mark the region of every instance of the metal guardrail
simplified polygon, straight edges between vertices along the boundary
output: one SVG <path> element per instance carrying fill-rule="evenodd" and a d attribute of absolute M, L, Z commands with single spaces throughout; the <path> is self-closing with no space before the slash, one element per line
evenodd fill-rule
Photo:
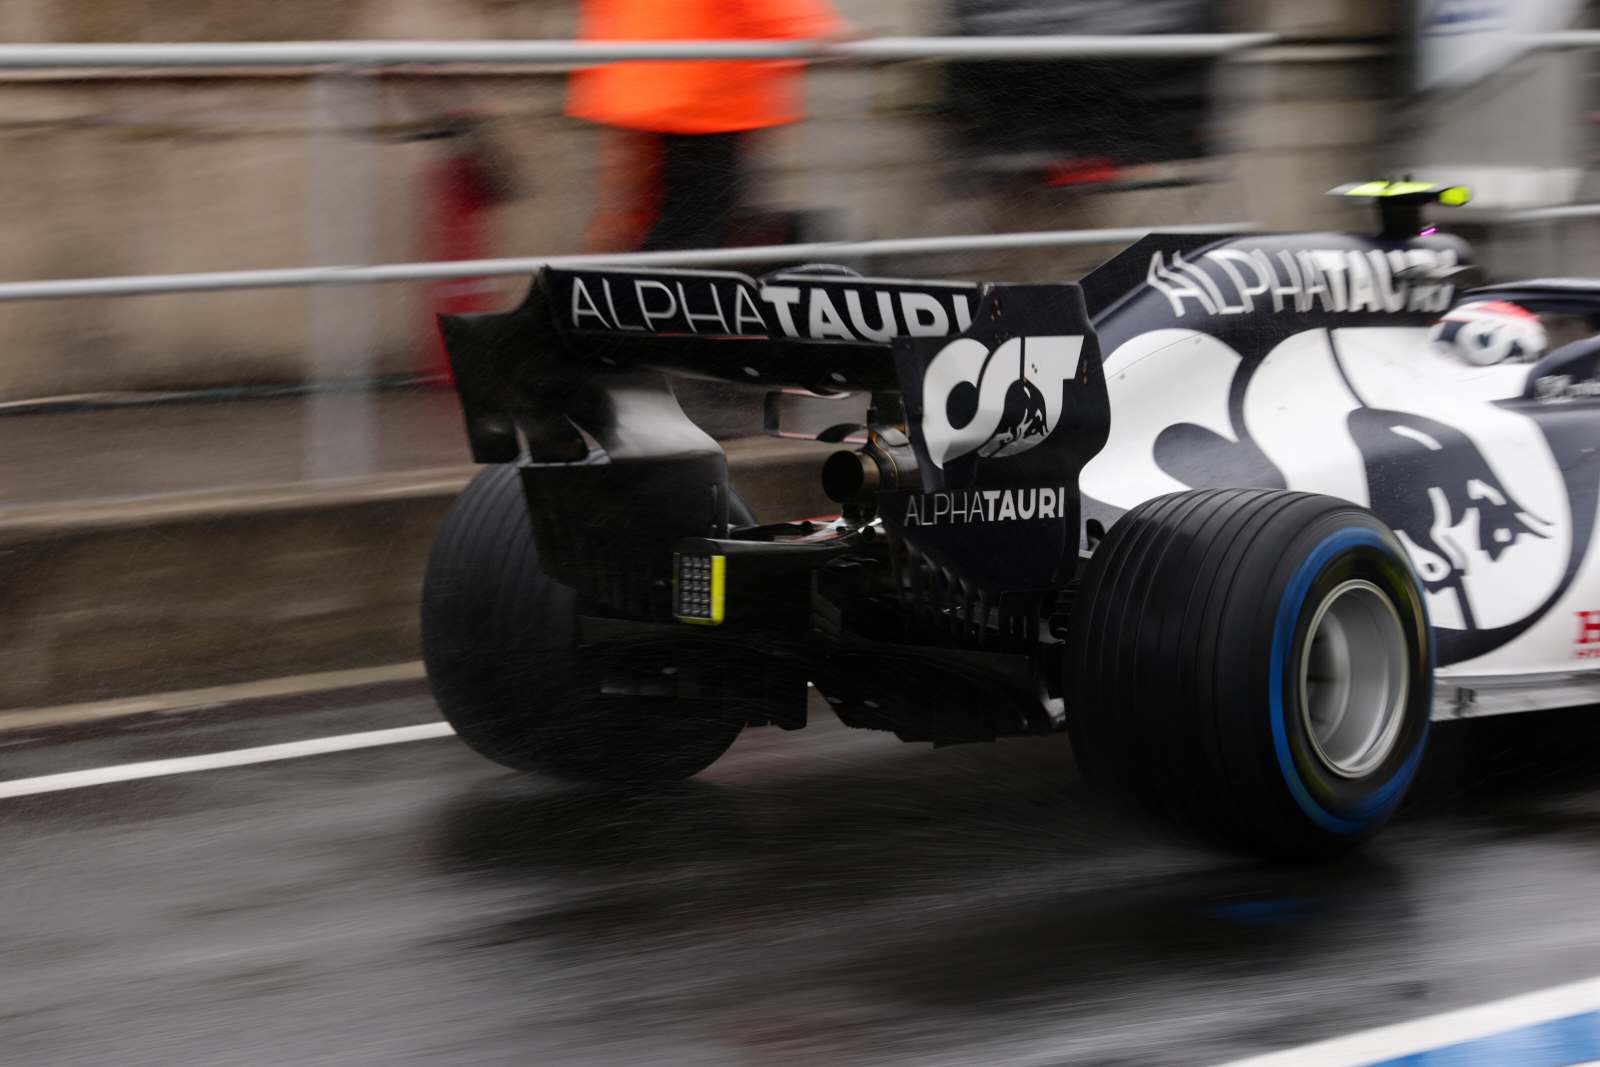
<path fill-rule="evenodd" d="M 1257 33 L 1181 35 L 985 37 L 888 37 L 846 42 L 759 40 L 605 41 L 470 41 L 448 42 L 390 41 L 145 44 L 0 44 L 0 71 L 75 68 L 126 68 L 381 67 L 540 63 L 577 65 L 629 60 L 846 59 L 864 62 L 923 60 L 1114 59 L 1202 58 L 1223 56 L 1276 43 L 1278 35 Z"/>
<path fill-rule="evenodd" d="M 657 41 L 643 42 L 497 41 L 428 42 L 384 41 L 228 44 L 0 44 L 0 72 L 102 69 L 158 71 L 313 68 L 320 71 L 311 105 L 325 128 L 336 111 L 346 126 L 376 108 L 369 73 L 390 68 L 423 70 L 539 64 L 573 66 L 630 60 L 827 59 L 862 63 L 926 61 L 1179 59 L 1258 55 L 1281 39 L 1270 34 L 1092 37 L 891 38 L 846 42 L 786 41 Z M 710 251 L 290 269 L 0 283 L 0 302 L 313 287 L 307 362 L 309 375 L 320 382 L 368 378 L 378 312 L 372 301 L 352 292 L 336 302 L 328 287 L 527 274 L 548 263 L 681 264 L 775 263 L 879 255 L 1125 243 L 1143 236 L 1147 229 L 1096 230 L 826 243 Z M 315 480 L 360 477 L 371 471 L 375 417 L 369 397 L 328 393 L 313 396 L 304 439 L 307 476 Z M 371 245 L 371 218 L 349 191 L 372 180 L 371 159 L 341 160 L 336 141 L 316 149 L 324 179 L 345 189 L 313 198 L 312 229 L 322 262 L 349 260 Z M 1296 57 L 1307 61 L 1344 57 L 1340 52 L 1296 47 Z M 1186 232 L 1213 233 L 1254 227 L 1233 225 L 1173 228 Z"/>
<path fill-rule="evenodd" d="M 101 298 L 261 289 L 380 284 L 527 275 L 549 265 L 709 266 L 855 258 L 874 255 L 914 255 L 1025 248 L 1094 246 L 1131 243 L 1151 232 L 1194 234 L 1229 234 L 1259 229 L 1258 224 L 1243 222 L 1206 225 L 1035 232 L 780 245 L 708 250 L 489 259 L 482 260 L 132 276 L 0 283 L 0 302 L 97 297 Z"/>
<path fill-rule="evenodd" d="M 91 68 L 155 69 L 325 67 L 340 71 L 395 67 L 552 63 L 576 65 L 630 60 L 843 59 L 865 62 L 922 60 L 1127 59 L 1220 57 L 1273 45 L 1281 39 L 1272 33 L 1194 35 L 880 38 L 847 42 L 737 40 L 584 42 L 559 40 L 426 42 L 371 41 L 156 44 L 0 44 L 0 71 Z M 822 258 L 1125 243 L 1150 231 L 1128 228 L 773 246 L 759 248 L 605 256 L 582 256 L 218 272 L 0 283 L 0 302 L 442 280 L 531 273 L 547 263 L 690 264 L 762 263 Z M 1254 224 L 1228 224 L 1220 226 L 1172 227 L 1173 232 L 1233 232 Z"/>
<path fill-rule="evenodd" d="M 1512 223 L 1527 223 L 1554 222 L 1595 218 L 1600 217 L 1600 203 L 1582 203 L 1524 210 L 1505 215 L 1500 221 Z"/>
<path fill-rule="evenodd" d="M 1525 38 L 1523 46 L 1533 51 L 1553 51 L 1587 49 L 1600 47 L 1600 30 L 1570 30 L 1532 35 Z"/>

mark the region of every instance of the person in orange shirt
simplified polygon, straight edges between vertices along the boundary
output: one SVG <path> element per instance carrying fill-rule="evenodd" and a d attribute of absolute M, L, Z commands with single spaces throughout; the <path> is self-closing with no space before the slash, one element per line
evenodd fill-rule
<path fill-rule="evenodd" d="M 792 123 L 804 117 L 803 63 L 788 61 L 617 62 L 575 73 L 570 88 L 568 114 L 608 128 L 602 151 L 601 206 L 589 243 L 595 251 L 687 249 L 721 247 L 743 198 L 745 145 L 751 132 Z M 847 30 L 825 0 L 583 0 L 580 34 L 586 40 L 841 39 Z"/>

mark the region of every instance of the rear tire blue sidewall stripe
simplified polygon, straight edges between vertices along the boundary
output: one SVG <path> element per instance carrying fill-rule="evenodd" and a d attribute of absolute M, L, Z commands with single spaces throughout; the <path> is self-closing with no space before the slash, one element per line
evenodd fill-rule
<path fill-rule="evenodd" d="M 1373 547 L 1393 558 L 1394 547 L 1376 531 L 1357 527 L 1335 532 L 1322 541 L 1294 573 L 1281 600 L 1274 627 L 1269 677 L 1273 744 L 1280 772 L 1297 805 L 1308 818 L 1327 832 L 1343 835 L 1361 834 L 1384 820 L 1397 807 L 1419 766 L 1430 723 L 1426 723 L 1409 756 L 1384 784 L 1356 806 L 1349 818 L 1329 812 L 1311 795 L 1289 749 L 1285 699 L 1288 665 L 1293 650 L 1296 629 L 1312 585 L 1327 566 L 1344 553 L 1359 547 Z M 1427 699 L 1431 718 L 1432 678 L 1429 672 Z M 1428 626 L 1423 598 L 1418 590 L 1417 601 L 1424 609 L 1423 625 Z"/>

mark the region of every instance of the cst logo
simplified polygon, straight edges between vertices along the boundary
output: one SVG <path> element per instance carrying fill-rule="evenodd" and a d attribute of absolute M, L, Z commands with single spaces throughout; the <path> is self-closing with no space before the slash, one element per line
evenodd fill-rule
<path fill-rule="evenodd" d="M 1065 383 L 1077 376 L 1085 340 L 1084 336 L 1044 336 L 1008 339 L 992 352 L 985 344 L 970 338 L 957 339 L 945 347 L 931 362 L 924 377 L 922 431 L 931 462 L 940 469 L 975 452 L 982 458 L 1002 458 L 1021 454 L 1044 442 L 1057 427 L 1063 407 Z"/>

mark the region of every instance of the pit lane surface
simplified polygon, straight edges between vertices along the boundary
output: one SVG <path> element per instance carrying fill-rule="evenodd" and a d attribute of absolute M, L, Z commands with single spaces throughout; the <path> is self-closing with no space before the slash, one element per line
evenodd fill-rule
<path fill-rule="evenodd" d="M 744 1064 L 895 1063 L 1206 1064 L 1269 1052 L 1600 974 L 1600 732 L 1579 715 L 1439 727 L 1432 776 L 1402 821 L 1359 857 L 1323 869 L 1275 871 L 1189 848 L 1110 813 L 1080 784 L 1061 741 L 930 750 L 843 728 L 817 703 L 807 732 L 752 731 L 701 781 L 636 798 L 507 774 L 448 738 L 0 799 L 0 1062 L 11 1064 Z M 0 777 L 8 780 L 430 723 L 435 712 L 415 685 L 96 725 L 89 731 L 0 736 Z"/>

